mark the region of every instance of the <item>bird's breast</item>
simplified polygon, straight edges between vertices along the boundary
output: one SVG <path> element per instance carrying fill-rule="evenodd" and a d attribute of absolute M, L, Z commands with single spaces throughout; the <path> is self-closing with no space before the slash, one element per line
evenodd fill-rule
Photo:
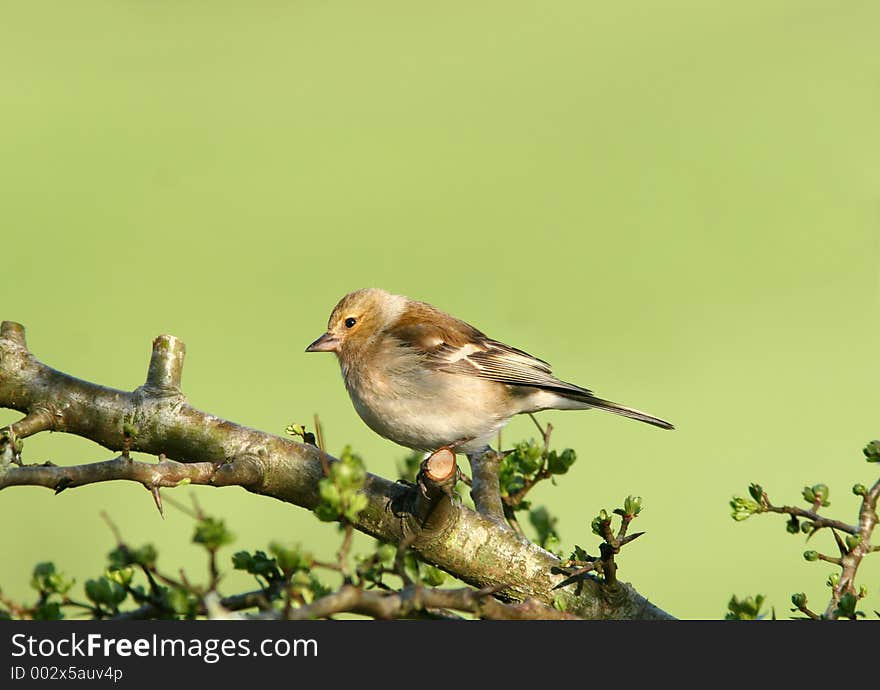
<path fill-rule="evenodd" d="M 508 419 L 510 415 L 491 408 L 493 390 L 489 381 L 442 372 L 423 366 L 417 356 L 402 355 L 394 358 L 375 358 L 370 368 L 351 366 L 342 368 L 343 378 L 354 407 L 363 421 L 376 433 L 405 447 L 421 450 L 431 450 L 468 438 L 484 438 L 493 436 Z"/>

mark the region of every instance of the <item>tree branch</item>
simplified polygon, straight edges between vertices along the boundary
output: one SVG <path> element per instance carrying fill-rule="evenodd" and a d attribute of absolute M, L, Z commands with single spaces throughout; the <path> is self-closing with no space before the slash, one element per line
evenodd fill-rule
<path fill-rule="evenodd" d="M 880 497 L 880 479 L 878 479 L 867 493 L 863 496 L 859 514 L 858 528 L 854 532 L 860 539 L 850 550 L 844 546 L 840 549 L 842 553 L 838 563 L 841 567 L 841 576 L 832 593 L 832 598 L 825 612 L 825 618 L 835 618 L 837 607 L 842 597 L 847 593 L 858 595 L 854 584 L 858 569 L 865 555 L 871 551 L 871 536 L 878 523 L 877 504 Z"/>
<path fill-rule="evenodd" d="M 384 592 L 360 589 L 351 585 L 345 585 L 338 591 L 323 597 L 310 604 L 290 611 L 290 620 L 302 620 L 322 618 L 341 613 L 355 613 L 381 619 L 411 618 L 429 609 L 450 609 L 472 613 L 482 618 L 500 620 L 525 620 L 529 619 L 570 620 L 578 618 L 531 599 L 519 604 L 505 604 L 492 597 L 493 591 L 489 589 L 477 591 L 468 588 L 454 589 L 423 588 L 415 585 L 408 586 L 399 592 Z"/>
<path fill-rule="evenodd" d="M 499 479 L 499 472 L 503 455 L 488 448 L 483 451 L 467 455 L 471 468 L 471 496 L 478 513 L 486 516 L 506 526 L 504 514 L 504 508 L 500 494 Z"/>
<path fill-rule="evenodd" d="M 36 433 L 42 425 L 24 421 L 29 418 L 52 419 L 51 429 L 87 438 L 117 453 L 127 449 L 162 457 L 157 464 L 136 462 L 121 456 L 108 461 L 73 467 L 31 466 L 17 467 L 3 461 L 0 452 L 0 486 L 37 485 L 61 490 L 94 482 L 121 479 L 138 482 L 147 487 L 180 485 L 181 480 L 215 486 L 239 485 L 250 491 L 312 510 L 319 503 L 318 482 L 324 475 L 321 464 L 337 461 L 315 447 L 229 422 L 191 407 L 179 388 L 184 352 L 183 343 L 169 335 L 154 339 L 147 383 L 131 392 L 116 390 L 74 378 L 40 363 L 27 349 L 23 326 L 5 321 L 0 328 L 0 406 L 17 410 L 26 416 L 18 424 Z M 415 489 L 369 474 L 363 490 L 370 502 L 354 524 L 355 529 L 393 544 L 412 537 L 412 547 L 427 561 L 480 589 L 488 588 L 506 601 L 536 600 L 544 604 L 558 603 L 569 613 L 588 618 L 672 618 L 668 614 L 648 602 L 631 587 L 620 583 L 610 591 L 594 578 L 556 592 L 552 589 L 565 577 L 553 571 L 560 559 L 507 528 L 500 528 L 497 520 L 470 510 L 448 497 L 443 519 L 421 524 L 415 512 L 418 494 Z"/>

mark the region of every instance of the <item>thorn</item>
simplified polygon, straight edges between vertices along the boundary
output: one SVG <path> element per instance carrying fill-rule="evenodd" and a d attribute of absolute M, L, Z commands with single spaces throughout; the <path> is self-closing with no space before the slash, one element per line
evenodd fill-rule
<path fill-rule="evenodd" d="M 647 533 L 643 531 L 641 532 L 634 533 L 627 536 L 620 542 L 619 547 L 621 547 L 629 543 L 639 537 Z"/>
<path fill-rule="evenodd" d="M 577 582 L 584 576 L 590 572 L 594 571 L 598 571 L 596 564 L 589 564 L 584 567 L 578 569 L 568 574 L 568 577 L 553 587 L 552 589 L 556 590 Z"/>
<path fill-rule="evenodd" d="M 834 537 L 840 552 L 841 556 L 844 556 L 849 552 L 842 538 L 838 534 L 836 530 L 832 526 L 831 531 Z"/>
<path fill-rule="evenodd" d="M 154 486 L 149 489 L 153 498 L 161 517 L 164 519 L 164 513 L 160 491 L 158 486 Z"/>

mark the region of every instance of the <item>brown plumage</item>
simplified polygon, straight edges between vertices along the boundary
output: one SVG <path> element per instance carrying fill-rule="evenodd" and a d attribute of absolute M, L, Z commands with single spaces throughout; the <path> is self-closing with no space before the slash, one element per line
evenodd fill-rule
<path fill-rule="evenodd" d="M 337 353 L 347 390 L 357 411 L 368 426 L 381 435 L 404 446 L 427 451 L 453 444 L 460 452 L 471 453 L 484 449 L 500 428 L 516 414 L 552 409 L 601 409 L 667 429 L 674 428 L 668 421 L 594 396 L 591 390 L 554 378 L 549 364 L 523 351 L 487 337 L 483 332 L 431 305 L 374 288 L 355 291 L 342 298 L 330 316 L 327 332 L 308 347 L 306 351 L 331 351 Z"/>

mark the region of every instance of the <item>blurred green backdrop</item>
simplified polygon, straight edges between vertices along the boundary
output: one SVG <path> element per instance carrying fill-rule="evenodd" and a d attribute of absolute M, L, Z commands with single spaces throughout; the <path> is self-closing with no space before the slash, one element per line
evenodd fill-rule
<path fill-rule="evenodd" d="M 32 352 L 54 367 L 106 385 L 132 390 L 144 380 L 152 336 L 172 332 L 188 344 L 183 386 L 194 406 L 278 434 L 286 424 L 321 414 L 331 452 L 351 442 L 374 472 L 391 476 L 405 451 L 374 435 L 360 422 L 348 401 L 333 357 L 303 354 L 341 294 L 371 284 L 435 303 L 498 337 L 552 362 L 559 376 L 676 422 L 673 434 L 600 413 L 549 413 L 559 446 L 576 447 L 581 459 L 557 487 L 542 487 L 535 497 L 558 515 L 564 546 L 595 547 L 588 520 L 632 492 L 646 499 L 639 527 L 649 534 L 622 554 L 621 575 L 659 605 L 680 617 L 720 618 L 730 595 L 763 592 L 784 616 L 793 590 L 825 602 L 827 566 L 802 562 L 803 538 L 788 536 L 780 519 L 730 520 L 727 501 L 759 480 L 777 501 L 797 502 L 802 485 L 825 481 L 839 518 L 854 518 L 853 483 L 874 481 L 859 449 L 878 434 L 880 200 L 878 3 L 834 0 L 477 2 L 31 2 L 0 3 L 0 233 L 3 239 L 0 317 L 25 323 Z M 114 539 L 98 514 L 105 509 L 132 543 L 152 541 L 160 547 L 160 564 L 202 574 L 201 554 L 188 541 L 193 523 L 171 507 L 162 521 L 142 487 L 121 482 L 63 493 L 19 487 L 0 493 L 0 584 L 7 595 L 25 598 L 32 564 L 48 558 L 81 582 L 98 574 Z M 226 518 L 242 548 L 264 548 L 270 540 L 299 541 L 329 555 L 339 542 L 335 530 L 302 510 L 233 489 L 192 489 L 208 512 Z M 44 434 L 25 443 L 26 460 L 70 463 L 105 459 L 112 454 L 78 438 Z M 877 573 L 869 558 L 862 581 L 872 589 L 867 608 L 880 608 Z M 535 433 L 525 418 L 504 432 L 510 442 Z M 231 575 L 228 591 L 248 583 Z M 165 494 L 186 501 L 188 489 Z M 18 418 L 3 409 L 0 424 Z"/>

